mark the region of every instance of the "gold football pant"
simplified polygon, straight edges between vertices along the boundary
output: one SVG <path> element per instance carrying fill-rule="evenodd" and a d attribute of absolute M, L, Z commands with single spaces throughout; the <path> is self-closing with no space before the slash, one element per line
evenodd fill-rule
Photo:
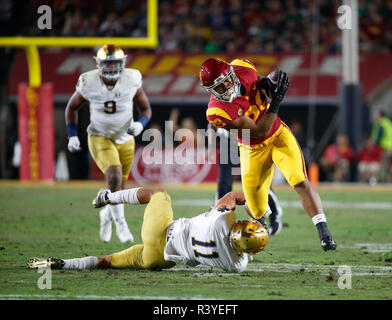
<path fill-rule="evenodd" d="M 282 172 L 290 186 L 293 187 L 307 179 L 306 167 L 301 149 L 296 139 L 286 125 L 283 122 L 281 126 L 274 135 L 267 139 L 262 144 L 249 146 L 240 144 L 240 154 L 242 186 L 246 201 L 252 214 L 255 219 L 259 219 L 265 214 L 268 204 L 268 194 L 273 177 L 274 165 Z"/>
<path fill-rule="evenodd" d="M 154 194 L 151 199 L 145 210 L 142 227 L 141 235 L 143 243 L 135 245 L 127 249 L 112 255 L 111 264 L 113 268 L 149 269 L 161 269 L 173 267 L 175 263 L 164 260 L 164 250 L 166 243 L 166 232 L 169 225 L 173 220 L 173 212 L 171 206 L 171 200 L 169 194 L 162 192 Z"/>
<path fill-rule="evenodd" d="M 107 138 L 102 136 L 98 136 L 88 135 L 88 145 L 90 153 L 93 159 L 101 171 L 105 174 L 108 168 L 114 166 L 120 166 L 122 169 L 122 181 L 123 183 L 127 181 L 131 168 L 133 160 L 135 147 L 135 141 L 133 137 L 128 141 L 123 144 L 117 144 L 111 140 Z"/>

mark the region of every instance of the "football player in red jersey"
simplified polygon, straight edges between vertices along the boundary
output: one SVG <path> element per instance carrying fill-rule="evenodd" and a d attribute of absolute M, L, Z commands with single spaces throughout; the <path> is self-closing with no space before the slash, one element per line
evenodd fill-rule
<path fill-rule="evenodd" d="M 201 65 L 200 76 L 201 84 L 211 95 L 206 114 L 208 120 L 215 128 L 238 129 L 238 139 L 240 150 L 242 186 L 248 206 L 254 219 L 261 220 L 266 212 L 268 205 L 268 194 L 273 176 L 274 164 L 279 168 L 292 188 L 298 193 L 304 208 L 318 230 L 321 245 L 323 250 L 335 250 L 337 246 L 327 226 L 327 222 L 319 195 L 313 188 L 307 177 L 304 159 L 300 148 L 295 138 L 288 127 L 280 120 L 278 113 L 280 105 L 289 87 L 289 81 L 286 72 L 278 71 L 276 79 L 259 76 L 254 65 L 249 61 L 242 59 L 235 59 L 230 64 L 220 59 L 209 58 Z M 271 100 L 269 104 L 266 93 Z"/>

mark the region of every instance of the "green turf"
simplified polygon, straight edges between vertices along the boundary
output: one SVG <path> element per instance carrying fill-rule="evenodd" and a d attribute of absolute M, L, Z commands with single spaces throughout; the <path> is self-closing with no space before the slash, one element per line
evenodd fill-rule
<path fill-rule="evenodd" d="M 322 252 L 316 229 L 309 218 L 302 209 L 284 208 L 284 227 L 279 235 L 271 237 L 266 250 L 256 255 L 254 261 L 250 262 L 247 271 L 239 274 L 229 274 L 220 270 L 203 267 L 191 268 L 181 265 L 166 271 L 98 270 L 52 271 L 52 290 L 39 289 L 37 283 L 42 274 L 27 268 L 26 263 L 31 256 L 68 258 L 92 255 L 100 256 L 126 249 L 127 245 L 121 244 L 114 234 L 109 244 L 100 243 L 98 236 L 99 226 L 98 210 L 92 208 L 91 202 L 97 192 L 93 187 L 80 188 L 0 186 L 0 299 L 18 298 L 31 299 L 122 299 L 157 299 L 161 298 L 178 299 L 194 298 L 217 299 L 392 299 L 392 252 L 374 252 L 365 245 L 352 248 L 359 243 L 372 243 L 392 245 L 392 210 L 326 209 L 329 227 L 339 246 L 335 252 Z M 172 198 L 175 218 L 193 217 L 209 207 L 174 205 L 177 199 L 214 199 L 214 190 L 190 190 L 172 189 L 168 191 Z M 388 192 L 319 191 L 321 198 L 326 201 L 349 202 L 392 202 L 392 194 Z M 140 227 L 145 206 L 126 206 L 126 218 L 136 241 L 140 243 Z M 339 274 L 337 268 L 345 264 L 353 268 L 352 288 L 343 290 L 338 287 Z M 290 190 L 276 191 L 280 199 L 286 201 L 298 200 L 296 193 Z M 246 219 L 245 210 L 239 207 L 236 214 L 239 219 Z"/>

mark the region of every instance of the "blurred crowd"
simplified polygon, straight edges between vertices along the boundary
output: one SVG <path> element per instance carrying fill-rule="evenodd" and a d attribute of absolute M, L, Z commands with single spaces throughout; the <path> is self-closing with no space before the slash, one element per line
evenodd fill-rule
<path fill-rule="evenodd" d="M 52 11 L 52 29 L 47 29 L 41 30 L 35 25 L 31 31 L 31 36 L 47 36 L 70 37 L 146 37 L 147 18 L 146 1 L 109 0 L 85 0 L 81 1 L 75 0 L 34 0 L 34 7 L 38 8 L 41 5 L 49 5 Z"/>
<path fill-rule="evenodd" d="M 268 53 L 295 52 L 308 53 L 312 47 L 321 52 L 333 53 L 340 49 L 340 31 L 337 26 L 338 8 L 342 1 L 321 0 L 317 1 L 299 0 L 269 0 L 263 1 L 251 0 L 160 0 L 158 17 L 159 46 L 156 50 L 169 51 L 182 51 L 191 53 L 230 52 Z M 91 0 L 78 1 L 74 0 L 35 0 L 35 6 L 46 4 L 51 6 L 53 15 L 53 30 L 40 30 L 36 27 L 31 31 L 31 35 L 66 36 L 100 36 L 141 37 L 146 36 L 146 1 L 108 0 L 95 1 Z M 392 52 L 392 0 L 359 0 L 360 42 L 360 50 L 372 52 Z"/>
<path fill-rule="evenodd" d="M 380 182 L 385 183 L 392 182 L 392 120 L 382 111 L 377 113 L 377 118 L 373 126 L 370 136 L 366 138 L 360 147 L 356 152 L 350 145 L 348 135 L 341 133 L 337 134 L 335 142 L 329 145 L 324 152 L 320 160 L 320 168 L 327 181 L 342 182 L 348 182 L 354 179 L 363 182 L 373 184 Z"/>

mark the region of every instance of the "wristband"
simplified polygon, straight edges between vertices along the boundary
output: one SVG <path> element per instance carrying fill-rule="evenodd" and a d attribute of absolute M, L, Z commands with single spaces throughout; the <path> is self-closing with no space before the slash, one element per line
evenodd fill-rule
<path fill-rule="evenodd" d="M 143 128 L 148 124 L 149 120 L 149 119 L 146 115 L 142 115 L 137 121 L 141 123 L 143 126 Z"/>
<path fill-rule="evenodd" d="M 77 128 L 77 124 L 75 123 L 69 123 L 68 125 L 67 123 L 66 129 L 67 127 L 68 137 L 76 136 L 78 135 Z"/>

